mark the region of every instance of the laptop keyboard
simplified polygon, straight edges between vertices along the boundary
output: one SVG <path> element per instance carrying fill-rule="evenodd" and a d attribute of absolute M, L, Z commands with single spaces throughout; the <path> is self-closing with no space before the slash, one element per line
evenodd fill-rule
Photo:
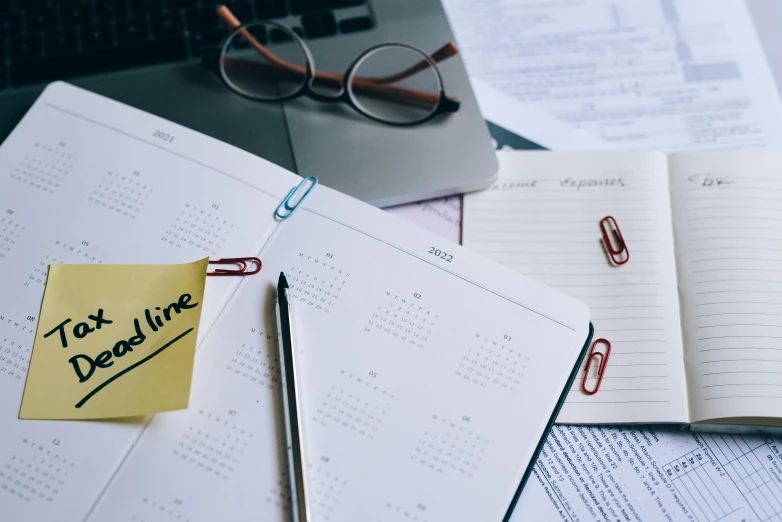
<path fill-rule="evenodd" d="M 9 87 L 22 86 L 102 72 L 113 71 L 198 57 L 219 48 L 227 32 L 215 14 L 215 6 L 224 2 L 240 21 L 247 22 L 258 19 L 275 19 L 288 24 L 306 39 L 321 38 L 371 29 L 374 25 L 365 0 L 268 0 L 212 2 L 207 0 L 0 0 L 0 92 Z"/>

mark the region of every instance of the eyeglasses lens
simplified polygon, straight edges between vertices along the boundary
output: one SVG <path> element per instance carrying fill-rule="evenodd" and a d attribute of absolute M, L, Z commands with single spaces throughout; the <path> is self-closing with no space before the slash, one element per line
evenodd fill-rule
<path fill-rule="evenodd" d="M 430 116 L 437 108 L 441 93 L 440 79 L 435 69 L 421 52 L 401 45 L 388 45 L 368 52 L 359 61 L 348 81 L 348 90 L 354 102 L 360 110 L 376 118 L 393 123 L 402 124 L 412 124 L 423 120 Z"/>
<path fill-rule="evenodd" d="M 307 60 L 305 52 L 294 39 L 290 29 L 277 27 L 267 23 L 254 23 L 234 33 L 225 47 L 220 59 L 221 71 L 227 83 L 240 93 L 255 99 L 271 101 L 285 98 L 294 94 L 303 86 L 306 80 Z"/>

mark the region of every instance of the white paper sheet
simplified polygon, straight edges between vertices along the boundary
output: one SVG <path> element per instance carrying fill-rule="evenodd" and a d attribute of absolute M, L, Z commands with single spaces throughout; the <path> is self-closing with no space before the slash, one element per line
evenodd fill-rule
<path fill-rule="evenodd" d="M 693 422 L 732 417 L 776 417 L 782 407 L 782 358 L 779 354 L 782 325 L 782 271 L 780 267 L 782 244 L 782 180 L 779 175 L 782 170 L 782 158 L 775 153 L 731 151 L 719 153 L 679 154 L 671 158 L 671 182 L 676 241 L 677 263 L 691 415 Z"/>
<path fill-rule="evenodd" d="M 782 147 L 782 103 L 745 2 L 738 0 L 513 0 L 446 0 L 446 9 L 472 79 L 481 81 L 572 126 L 623 148 L 669 151 L 721 148 Z"/>

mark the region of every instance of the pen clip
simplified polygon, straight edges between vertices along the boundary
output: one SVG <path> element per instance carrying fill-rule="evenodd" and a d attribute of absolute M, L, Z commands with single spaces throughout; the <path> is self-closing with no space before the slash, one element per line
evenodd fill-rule
<path fill-rule="evenodd" d="M 206 276 L 235 276 L 242 277 L 256 274 L 260 272 L 262 267 L 262 263 L 260 259 L 256 257 L 243 257 L 239 258 L 224 258 L 216 260 L 209 260 L 208 265 L 234 265 L 239 269 L 229 269 L 217 268 L 212 272 L 207 272 Z M 255 267 L 251 270 L 248 270 L 248 264 Z"/>
<path fill-rule="evenodd" d="M 609 257 L 612 263 L 617 266 L 627 263 L 630 257 L 629 251 L 620 229 L 614 217 L 610 216 L 606 216 L 600 222 L 600 227 L 602 234 L 602 240 Z"/>
<path fill-rule="evenodd" d="M 601 338 L 594 341 L 592 345 L 588 356 L 586 362 L 581 388 L 584 393 L 588 395 L 594 395 L 599 389 L 603 379 L 606 367 L 611 350 L 611 344 L 608 340 Z M 600 362 L 597 368 L 597 382 L 594 388 L 590 390 L 587 387 L 587 381 L 589 378 L 589 374 L 593 360 L 598 357 L 600 357 Z M 605 345 L 605 352 L 600 352 L 596 351 L 596 346 L 599 343 Z"/>

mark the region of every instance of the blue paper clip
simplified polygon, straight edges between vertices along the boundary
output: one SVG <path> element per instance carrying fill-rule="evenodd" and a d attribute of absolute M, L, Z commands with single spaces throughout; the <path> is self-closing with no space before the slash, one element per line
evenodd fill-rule
<path fill-rule="evenodd" d="M 314 176 L 307 176 L 297 186 L 293 187 L 286 197 L 282 201 L 277 208 L 274 215 L 281 220 L 286 219 L 293 215 L 295 212 L 310 194 L 318 183 L 318 178 Z M 307 187 L 295 203 L 291 204 L 301 192 L 308 181 L 312 184 L 308 187 Z"/>

